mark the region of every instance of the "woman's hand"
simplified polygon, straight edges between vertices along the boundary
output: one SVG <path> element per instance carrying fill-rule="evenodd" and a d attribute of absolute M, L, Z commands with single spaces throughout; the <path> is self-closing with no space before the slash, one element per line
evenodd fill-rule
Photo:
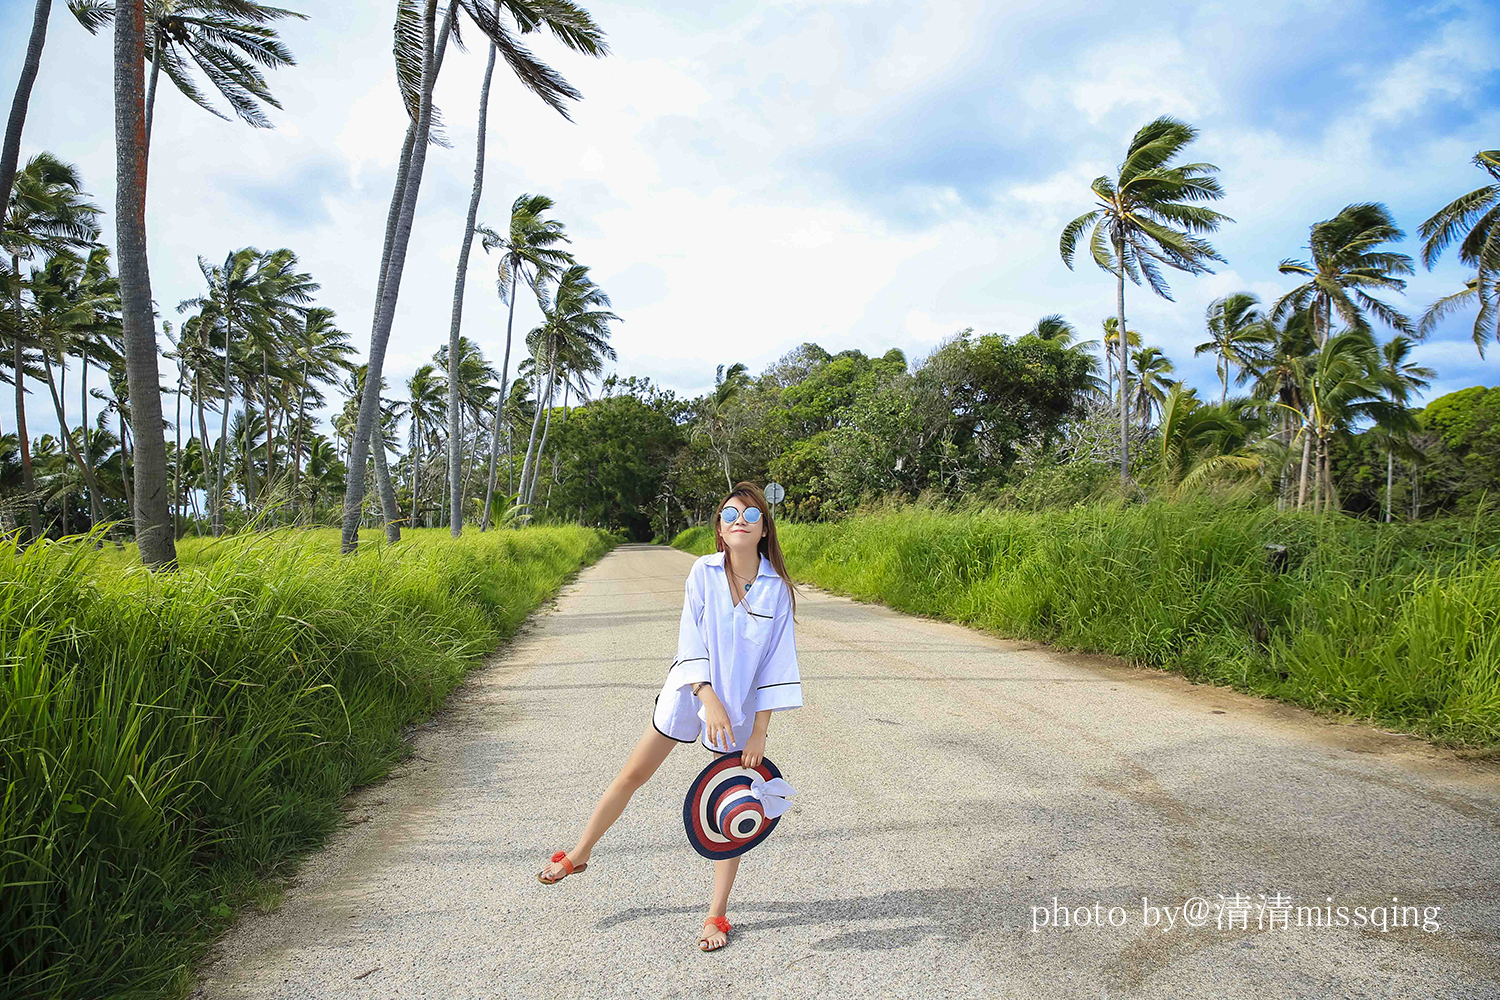
<path fill-rule="evenodd" d="M 751 768 L 759 766 L 764 759 L 766 738 L 764 734 L 753 733 L 747 741 L 742 753 L 742 762 L 745 767 Z"/>
<path fill-rule="evenodd" d="M 705 709 L 705 717 L 706 737 L 709 743 L 719 747 L 727 748 L 734 743 L 734 735 L 726 710 L 710 687 L 704 687 L 700 693 Z"/>

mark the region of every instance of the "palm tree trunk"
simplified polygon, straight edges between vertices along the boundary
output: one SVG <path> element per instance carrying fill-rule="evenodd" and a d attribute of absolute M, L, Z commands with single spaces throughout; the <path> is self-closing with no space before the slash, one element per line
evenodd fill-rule
<path fill-rule="evenodd" d="M 264 492 L 269 496 L 274 480 L 274 426 L 271 408 L 273 393 L 269 371 L 268 356 L 266 351 L 262 349 L 263 372 L 262 391 L 263 412 L 267 426 L 267 448 L 266 475 L 264 483 Z M 274 510 L 272 516 L 272 523 L 275 524 Z"/>
<path fill-rule="evenodd" d="M 301 476 L 301 453 L 305 423 L 305 412 L 308 363 L 305 359 L 298 385 L 298 406 L 292 451 L 292 467 L 290 497 L 290 514 L 294 524 L 298 514 L 298 494 Z"/>
<path fill-rule="evenodd" d="M 375 433 L 380 440 L 374 442 L 371 451 L 377 479 L 377 484 L 388 543 L 394 544 L 400 541 L 399 512 L 396 518 L 389 517 L 389 512 L 397 509 L 387 461 L 386 448 L 383 432 L 378 427 Z"/>
<path fill-rule="evenodd" d="M 172 509 L 174 539 L 182 538 L 181 515 L 183 503 L 182 482 L 183 453 L 182 448 L 182 397 L 184 392 L 186 372 L 179 345 L 179 356 L 178 360 L 179 374 L 176 396 L 176 405 L 174 425 L 175 439 L 173 503 Z"/>
<path fill-rule="evenodd" d="M 210 501 L 210 518 L 213 514 L 212 497 L 207 495 L 211 488 L 208 467 L 209 456 L 208 447 L 208 430 L 206 420 L 205 398 L 203 392 L 201 371 L 194 369 L 194 398 L 197 405 L 198 420 L 200 433 L 200 456 L 203 466 L 202 470 L 206 500 Z M 196 498 L 194 504 L 196 512 Z"/>
<path fill-rule="evenodd" d="M 168 484 L 154 318 L 148 266 L 144 209 L 147 179 L 143 83 L 140 70 L 144 48 L 144 3 L 132 3 L 115 11 L 114 77 L 117 180 L 116 202 L 118 273 L 127 379 L 135 441 L 136 462 L 135 517 L 136 538 L 143 563 L 152 568 L 176 566 L 176 550 L 167 513 Z"/>
<path fill-rule="evenodd" d="M 18 164 L 20 142 L 29 105 L 29 101 L 44 46 L 52 0 L 37 0 L 34 10 L 32 26 L 27 48 L 6 126 L 3 148 L 0 152 L 0 213 L 8 206 Z"/>
<path fill-rule="evenodd" d="M 449 344 L 449 420 L 448 474 L 452 493 L 452 537 L 460 537 L 462 529 L 462 501 L 466 489 L 460 485 L 461 442 L 455 432 L 459 419 L 456 412 L 459 406 L 458 353 L 466 275 L 482 191 L 484 174 L 488 104 L 497 49 L 492 40 L 480 96 L 474 174 L 464 235 L 460 248 L 452 307 Z M 499 0 L 495 11 L 499 15 Z"/>
<path fill-rule="evenodd" d="M 390 237 L 389 258 L 379 285 L 380 294 L 372 331 L 366 379 L 352 444 L 342 521 L 341 551 L 348 553 L 357 549 L 359 524 L 365 493 L 365 461 L 380 412 L 379 400 L 385 354 L 392 326 L 430 134 L 432 95 L 442 51 L 446 46 L 457 4 L 449 4 L 442 27 L 434 42 L 433 31 L 436 14 L 436 0 L 425 0 L 424 15 L 422 94 L 407 175 L 397 180 L 402 192 L 402 204 L 394 234 Z M 393 519 L 389 522 L 399 536 L 399 528 Z"/>
<path fill-rule="evenodd" d="M 532 481 L 528 496 L 528 504 L 533 502 L 539 478 L 541 463 L 550 430 L 550 422 L 553 408 L 550 395 L 552 379 L 549 366 L 549 404 L 547 408 L 547 413 L 543 428 L 543 433 L 537 451 L 537 457 L 532 477 Z"/>
<path fill-rule="evenodd" d="M 1120 476 L 1122 485 L 1129 482 L 1129 467 L 1128 373 L 1127 334 L 1125 311 L 1125 275 L 1123 265 L 1124 248 L 1122 239 L 1115 238 L 1116 263 L 1119 269 L 1117 284 L 1117 311 L 1119 356 L 1118 361 L 1120 397 L 1119 415 L 1120 423 Z"/>
<path fill-rule="evenodd" d="M 1303 434 L 1304 439 L 1299 480 L 1297 507 L 1299 511 L 1304 509 L 1308 482 L 1309 460 L 1311 441 L 1311 429 L 1304 429 Z"/>
<path fill-rule="evenodd" d="M 1388 463 L 1386 485 L 1384 520 L 1389 524 L 1392 520 L 1392 497 L 1394 468 L 1393 451 L 1388 450 Z"/>
<path fill-rule="evenodd" d="M 35 483 L 25 409 L 23 327 L 23 315 L 21 297 L 21 287 L 18 255 L 13 255 L 12 274 L 16 283 L 14 306 L 15 317 L 14 374 L 15 401 L 17 420 L 17 434 L 22 466 L 22 489 L 26 499 L 29 529 L 26 541 L 32 541 L 42 536 L 40 507 L 35 494 Z"/>
<path fill-rule="evenodd" d="M 411 483 L 411 515 L 408 523 L 410 527 L 415 528 L 418 508 L 418 492 L 420 477 L 420 422 L 414 418 L 413 423 L 412 445 L 410 455 L 412 468 Z"/>
<path fill-rule="evenodd" d="M 506 346 L 501 370 L 502 384 L 495 410 L 492 435 L 492 440 L 485 505 L 481 519 L 481 532 L 487 530 L 496 482 L 496 443 L 500 431 L 503 411 L 508 399 L 508 366 L 511 349 L 515 301 L 521 277 L 519 264 L 513 257 L 511 271 L 511 287 L 507 326 Z M 511 433 L 507 425 L 507 458 L 510 458 L 509 438 Z M 512 492 L 514 487 L 512 471 Z"/>
<path fill-rule="evenodd" d="M 246 477 L 245 482 L 246 507 L 253 512 L 257 493 L 255 486 L 255 480 L 253 460 L 253 423 L 252 394 L 253 377 L 247 368 L 243 380 L 244 415 L 242 439 L 242 447 Z"/>
<path fill-rule="evenodd" d="M 122 482 L 128 507 L 134 508 L 134 493 L 130 471 L 130 463 L 127 439 L 127 426 L 122 407 L 116 407 L 120 444 L 119 448 L 120 456 Z"/>
<path fill-rule="evenodd" d="M 59 389 L 55 381 L 49 355 L 43 350 L 42 357 L 48 385 L 59 426 L 59 434 L 64 444 L 65 454 L 70 455 L 82 470 L 88 488 L 93 492 L 97 487 L 91 467 L 80 457 L 69 431 Z M 66 512 L 66 500 L 62 499 L 63 511 Z"/>
<path fill-rule="evenodd" d="M 149 148 L 154 118 L 154 105 L 160 71 L 162 40 L 159 31 L 153 38 L 153 53 L 151 74 L 146 97 L 145 112 L 145 136 L 147 155 L 149 159 Z M 157 32 L 154 23 L 152 31 Z"/>
<path fill-rule="evenodd" d="M 213 533 L 215 537 L 221 536 L 225 529 L 224 506 L 226 499 L 226 466 L 228 454 L 228 432 L 231 397 L 230 364 L 233 303 L 232 296 L 226 295 L 227 307 L 224 312 L 225 318 L 223 387 L 221 414 L 221 431 L 218 443 L 217 478 L 213 508 Z"/>
<path fill-rule="evenodd" d="M 86 347 L 82 355 L 80 385 L 82 450 L 92 468 L 93 459 L 89 440 L 88 415 L 88 385 L 89 363 Z M 100 509 L 96 490 L 90 490 L 89 497 L 90 523 L 91 527 L 100 520 Z"/>
<path fill-rule="evenodd" d="M 545 405 L 539 372 L 533 372 L 538 384 L 537 402 L 520 477 L 520 496 L 522 503 L 528 505 L 527 513 L 529 514 L 529 485 L 532 472 L 532 457 L 542 416 L 542 409 Z M 548 372 L 546 391 L 546 399 L 550 400 L 552 377 L 549 351 Z"/>

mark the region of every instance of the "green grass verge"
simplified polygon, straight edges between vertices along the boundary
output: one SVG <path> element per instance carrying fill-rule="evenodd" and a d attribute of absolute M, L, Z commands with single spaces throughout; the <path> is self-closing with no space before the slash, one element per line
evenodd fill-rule
<path fill-rule="evenodd" d="M 239 906 L 267 890 L 266 882 L 337 827 L 340 802 L 353 787 L 380 778 L 407 753 L 402 728 L 430 714 L 464 675 L 582 566 L 597 559 L 615 544 L 608 534 L 584 528 L 536 528 L 449 537 L 446 529 L 407 532 L 399 546 L 387 547 L 372 533 L 355 557 L 339 557 L 337 531 L 290 531 L 183 542 L 178 574 L 146 573 L 128 550 L 46 543 L 23 554 L 0 545 L 0 655 L 5 699 L 0 724 L 0 899 L 0 975 L 5 995 L 36 997 L 160 996 L 186 992 L 197 957 Z"/>
<path fill-rule="evenodd" d="M 1220 499 L 1185 505 L 1159 503 L 1123 508 L 1090 507 L 1063 512 L 945 513 L 918 507 L 888 509 L 834 523 L 777 525 L 790 573 L 826 590 L 1061 648 L 1113 653 L 1147 665 L 1415 733 L 1449 746 L 1500 749 L 1500 520 L 1490 515 L 1473 520 L 1381 525 L 1344 518 L 1279 512 L 1246 502 Z M 702 526 L 681 533 L 672 544 L 697 555 L 712 551 L 712 529 Z M 1285 571 L 1270 566 L 1267 544 L 1287 546 Z"/>

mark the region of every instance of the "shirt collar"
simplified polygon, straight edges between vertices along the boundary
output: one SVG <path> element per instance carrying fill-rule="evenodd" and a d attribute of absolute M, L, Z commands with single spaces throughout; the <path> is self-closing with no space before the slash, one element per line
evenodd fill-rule
<path fill-rule="evenodd" d="M 777 576 L 778 574 L 768 558 L 762 554 L 760 560 L 757 576 Z M 709 564 L 723 569 L 724 551 L 720 550 L 709 555 L 705 561 Z"/>

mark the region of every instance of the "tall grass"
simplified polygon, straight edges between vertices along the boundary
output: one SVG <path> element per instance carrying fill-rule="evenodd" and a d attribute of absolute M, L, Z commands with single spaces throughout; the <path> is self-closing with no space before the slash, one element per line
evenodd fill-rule
<path fill-rule="evenodd" d="M 1063 512 L 943 512 L 912 506 L 873 510 L 837 523 L 777 525 L 791 573 L 827 590 L 1062 648 L 1108 652 L 1185 675 L 1403 728 L 1452 745 L 1493 748 L 1500 744 L 1500 519 L 1483 515 L 1471 520 L 1380 525 L 1343 518 L 1280 513 L 1249 500 L 1222 497 L 1188 503 L 1085 507 Z M 672 544 L 697 554 L 712 551 L 711 527 L 684 531 Z M 1274 566 L 1267 545 L 1286 546 L 1284 567 Z"/>
<path fill-rule="evenodd" d="M 352 787 L 381 777 L 403 753 L 402 727 L 432 711 L 478 657 L 490 651 L 576 570 L 614 544 L 601 532 L 579 528 L 540 528 L 449 538 L 446 529 L 409 532 L 396 548 L 371 537 L 354 557 L 339 557 L 336 531 L 286 532 L 182 543 L 180 573 L 145 572 L 132 555 L 73 543 L 39 545 L 24 554 L 0 545 L 0 652 L 4 697 L 0 726 L 0 894 L 0 969 L 6 994 L 45 997 L 149 995 L 184 991 L 200 949 L 267 875 L 324 837 L 339 821 L 339 802 Z"/>

